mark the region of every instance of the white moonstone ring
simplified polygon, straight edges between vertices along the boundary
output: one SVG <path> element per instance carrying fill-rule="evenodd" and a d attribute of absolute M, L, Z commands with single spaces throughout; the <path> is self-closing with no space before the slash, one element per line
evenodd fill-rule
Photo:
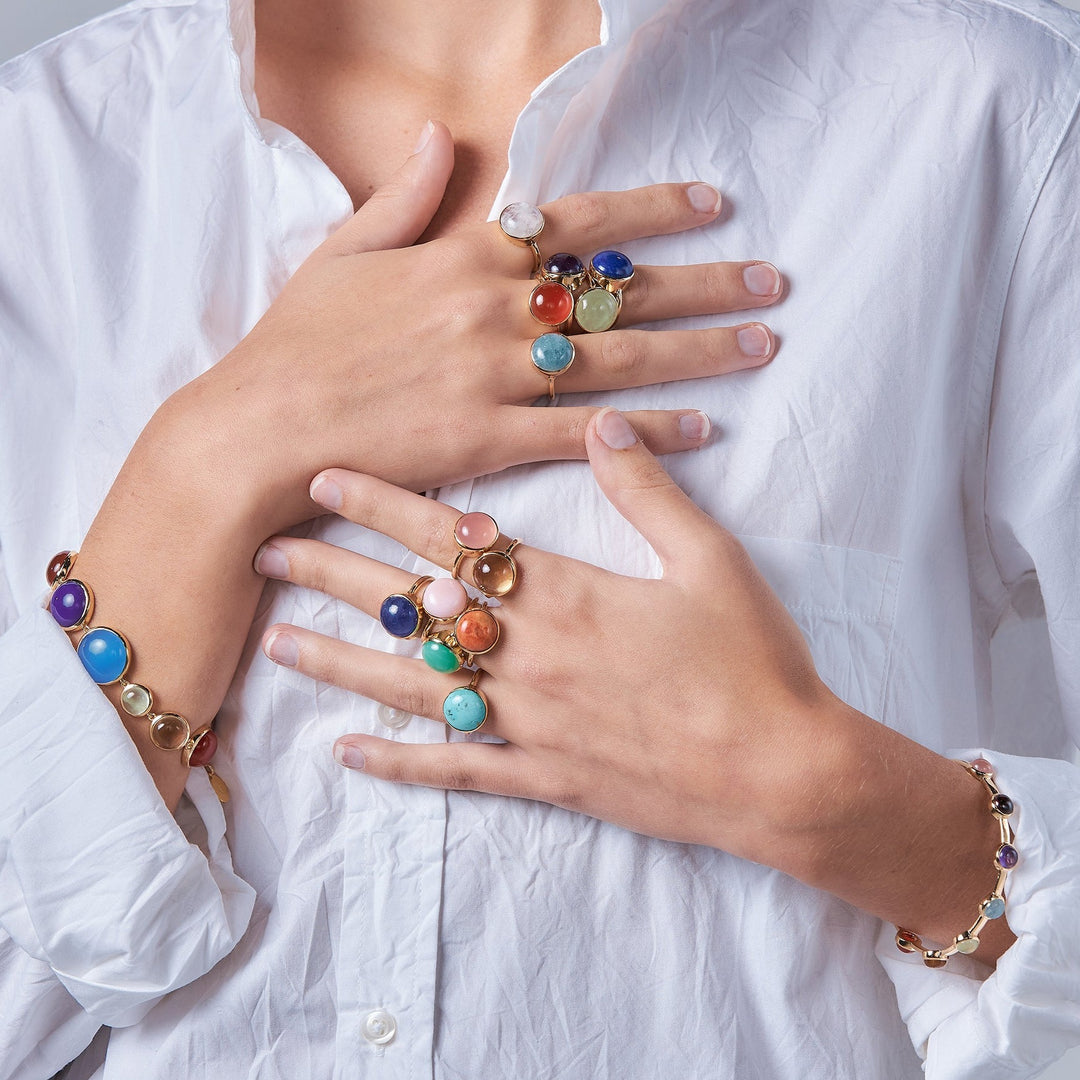
<path fill-rule="evenodd" d="M 535 262 L 533 273 L 538 272 L 543 261 L 536 239 L 543 230 L 545 222 L 543 213 L 537 206 L 523 202 L 515 202 L 504 207 L 499 216 L 499 225 L 505 235 L 512 240 L 525 245 L 533 251 Z"/>

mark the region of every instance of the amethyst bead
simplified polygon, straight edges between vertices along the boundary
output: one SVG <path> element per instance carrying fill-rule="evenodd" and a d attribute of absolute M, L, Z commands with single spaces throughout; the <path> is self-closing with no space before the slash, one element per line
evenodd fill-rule
<path fill-rule="evenodd" d="M 1004 869 L 1010 870 L 1017 865 L 1019 856 L 1017 849 L 1010 844 L 1002 844 L 997 851 L 996 860 L 999 866 Z"/>
<path fill-rule="evenodd" d="M 580 258 L 570 253 L 557 253 L 548 258 L 542 267 L 546 273 L 556 276 L 575 275 L 583 273 L 585 268 Z"/>
<path fill-rule="evenodd" d="M 993 796 L 991 802 L 991 809 L 997 815 L 1003 817 L 1008 817 L 1014 812 L 1014 804 L 1010 797 L 1000 793 Z"/>
<path fill-rule="evenodd" d="M 70 579 L 55 589 L 50 599 L 49 609 L 56 622 L 67 631 L 78 626 L 89 617 L 92 600 L 92 595 L 88 587 L 76 579 Z"/>

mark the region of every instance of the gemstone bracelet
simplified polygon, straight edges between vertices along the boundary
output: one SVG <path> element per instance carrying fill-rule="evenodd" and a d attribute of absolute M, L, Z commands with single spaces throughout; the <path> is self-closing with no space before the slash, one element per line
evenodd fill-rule
<path fill-rule="evenodd" d="M 994 855 L 994 865 L 999 874 L 992 894 L 980 903 L 979 916 L 970 928 L 955 937 L 951 945 L 941 950 L 927 950 L 918 934 L 899 927 L 895 938 L 898 949 L 907 953 L 920 953 L 926 967 L 937 968 L 944 967 L 949 957 L 957 953 L 970 954 L 976 951 L 980 943 L 979 934 L 989 921 L 1001 917 L 1005 912 L 1004 888 L 1008 874 L 1017 864 L 1019 857 L 1008 820 L 1015 810 L 1013 800 L 999 791 L 993 780 L 993 768 L 985 758 L 978 758 L 972 762 L 959 762 L 966 770 L 983 783 L 990 795 L 989 806 L 992 815 L 998 820 L 1000 828 L 1000 843 Z"/>
<path fill-rule="evenodd" d="M 52 590 L 48 607 L 55 621 L 71 636 L 81 662 L 94 681 L 100 685 L 120 684 L 121 707 L 133 717 L 145 717 L 149 723 L 149 736 L 154 745 L 164 750 L 180 751 L 183 765 L 204 768 L 221 803 L 229 800 L 228 787 L 210 764 L 218 745 L 217 737 L 209 725 L 192 732 L 187 719 L 175 712 L 155 713 L 153 695 L 146 686 L 127 680 L 125 676 L 132 662 L 132 649 L 125 637 L 113 628 L 89 626 L 94 610 L 94 595 L 89 585 L 70 576 L 77 552 L 61 552 L 51 560 L 46 575 Z"/>

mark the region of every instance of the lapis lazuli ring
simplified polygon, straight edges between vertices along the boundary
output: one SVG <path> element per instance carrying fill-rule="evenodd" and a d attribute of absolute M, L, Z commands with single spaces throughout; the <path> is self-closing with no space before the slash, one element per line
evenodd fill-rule
<path fill-rule="evenodd" d="M 534 265 L 532 273 L 536 274 L 542 266 L 543 258 L 535 239 L 543 232 L 545 222 L 543 213 L 538 206 L 524 202 L 514 202 L 504 207 L 499 216 L 499 224 L 503 233 L 512 240 L 531 248 L 534 255 Z"/>

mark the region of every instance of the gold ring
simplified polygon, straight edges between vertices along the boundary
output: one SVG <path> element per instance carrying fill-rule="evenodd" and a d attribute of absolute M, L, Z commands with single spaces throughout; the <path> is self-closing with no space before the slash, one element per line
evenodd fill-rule
<path fill-rule="evenodd" d="M 570 253 L 563 252 L 553 255 L 546 260 L 537 276 L 540 281 L 555 281 L 567 287 L 576 294 L 586 283 L 587 271 L 583 262 L 577 256 Z"/>
<path fill-rule="evenodd" d="M 415 637 L 422 633 L 428 622 L 420 597 L 420 591 L 434 580 L 430 575 L 423 575 L 416 580 L 405 593 L 392 594 L 384 599 L 380 607 L 380 621 L 384 629 L 393 636 L 404 639 Z"/>
<path fill-rule="evenodd" d="M 565 334 L 550 332 L 537 337 L 531 348 L 531 357 L 534 367 L 548 379 L 548 399 L 553 399 L 555 395 L 555 379 L 571 367 L 575 358 L 575 345 Z"/>
<path fill-rule="evenodd" d="M 450 691 L 446 696 L 443 703 L 443 718 L 448 725 L 458 731 L 469 732 L 478 730 L 487 719 L 489 708 L 486 696 L 477 688 L 482 671 L 478 668 L 474 672 L 468 684 Z"/>
<path fill-rule="evenodd" d="M 542 233 L 545 224 L 543 212 L 535 205 L 523 202 L 514 202 L 503 208 L 499 216 L 499 224 L 502 231 L 508 238 L 531 249 L 534 256 L 533 275 L 540 270 L 543 259 L 535 238 Z"/>
<path fill-rule="evenodd" d="M 481 512 L 473 511 L 459 516 L 454 528 L 454 538 L 459 550 L 452 569 L 453 576 L 459 576 L 461 560 L 468 555 L 474 558 L 472 573 L 473 584 L 488 597 L 503 597 L 514 588 L 517 578 L 517 568 L 511 553 L 521 540 L 513 539 L 504 550 L 495 549 L 500 533 L 499 527 L 491 516 Z"/>

